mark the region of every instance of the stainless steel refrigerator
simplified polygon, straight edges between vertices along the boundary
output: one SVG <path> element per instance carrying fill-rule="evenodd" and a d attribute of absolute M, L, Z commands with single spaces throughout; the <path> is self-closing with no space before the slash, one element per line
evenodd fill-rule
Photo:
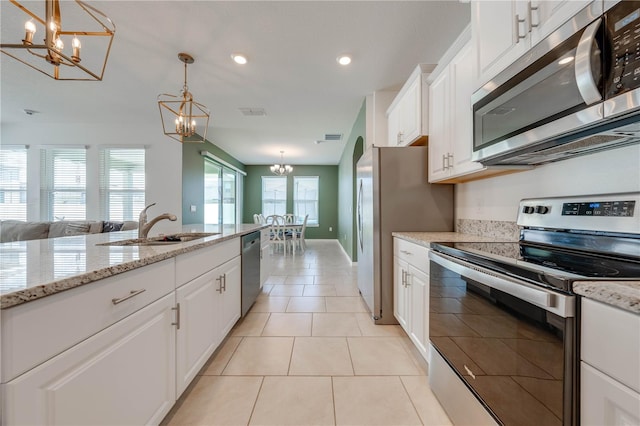
<path fill-rule="evenodd" d="M 452 231 L 454 227 L 453 200 L 453 184 L 428 184 L 428 147 L 373 147 L 364 152 L 357 164 L 357 212 L 356 210 L 358 284 L 359 290 L 376 324 L 397 324 L 393 311 L 393 241 L 392 232 L 405 231 Z"/>

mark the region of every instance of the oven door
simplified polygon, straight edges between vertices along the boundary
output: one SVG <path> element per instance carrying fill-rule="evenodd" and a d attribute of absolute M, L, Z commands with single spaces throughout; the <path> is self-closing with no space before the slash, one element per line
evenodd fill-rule
<path fill-rule="evenodd" d="M 431 368 L 451 368 L 500 425 L 576 425 L 575 358 L 575 296 L 556 292 L 489 271 L 448 255 L 431 251 L 429 336 L 432 347 L 447 363 L 432 363 Z M 431 386 L 445 408 L 460 407 L 459 401 L 446 401 L 446 398 L 468 397 Z M 442 376 L 441 371 L 430 371 L 429 375 Z M 455 422 L 456 413 L 448 412 Z"/>
<path fill-rule="evenodd" d="M 489 164 L 509 164 L 514 153 L 524 150 L 557 136 L 579 130 L 603 120 L 603 103 L 604 67 L 602 62 L 604 38 L 603 17 L 590 21 L 593 17 L 590 8 L 585 11 L 534 47 L 530 52 L 473 95 L 473 160 Z"/>

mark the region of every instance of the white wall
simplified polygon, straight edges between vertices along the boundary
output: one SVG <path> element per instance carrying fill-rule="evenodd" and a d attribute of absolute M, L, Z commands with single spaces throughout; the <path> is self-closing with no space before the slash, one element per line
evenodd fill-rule
<path fill-rule="evenodd" d="M 46 123 L 27 126 L 3 123 L 0 141 L 2 145 L 30 145 L 28 157 L 31 183 L 28 196 L 29 210 L 33 210 L 36 214 L 30 214 L 29 220 L 38 220 L 39 202 L 39 152 L 38 147 L 56 145 L 85 145 L 89 147 L 87 152 L 88 164 L 95 165 L 88 171 L 87 219 L 98 219 L 98 192 L 97 169 L 98 148 L 104 146 L 146 146 L 146 203 L 158 203 L 148 211 L 150 218 L 165 212 L 174 213 L 179 217 L 177 222 L 161 221 L 153 229 L 151 234 L 176 232 L 181 229 L 182 193 L 182 148 L 181 144 L 162 134 L 159 123 L 135 126 L 127 125 L 123 126 L 109 125 L 80 124 L 73 126 Z"/>
<path fill-rule="evenodd" d="M 518 203 L 522 198 L 613 193 L 620 192 L 640 192 L 640 145 L 633 146 L 580 157 L 540 166 L 528 171 L 485 179 L 456 185 L 456 206 L 455 211 L 456 219 L 515 221 L 517 216 Z"/>

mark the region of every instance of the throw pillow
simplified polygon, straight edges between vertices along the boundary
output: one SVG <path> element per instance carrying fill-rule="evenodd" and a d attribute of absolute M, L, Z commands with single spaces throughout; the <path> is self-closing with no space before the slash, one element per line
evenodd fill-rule
<path fill-rule="evenodd" d="M 109 232 L 120 231 L 122 228 L 124 224 L 123 222 L 114 222 L 104 221 L 103 223 L 102 232 Z"/>
<path fill-rule="evenodd" d="M 65 229 L 65 235 L 69 236 L 72 235 L 78 235 L 85 234 L 89 233 L 90 225 L 91 224 L 85 223 L 68 223 Z"/>

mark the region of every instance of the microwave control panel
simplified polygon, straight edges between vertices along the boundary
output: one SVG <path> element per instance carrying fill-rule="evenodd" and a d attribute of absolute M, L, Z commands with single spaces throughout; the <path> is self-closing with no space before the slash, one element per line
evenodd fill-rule
<path fill-rule="evenodd" d="M 610 55 L 611 71 L 607 84 L 606 97 L 609 98 L 634 89 L 640 87 L 640 1 L 622 1 L 606 13 L 606 25 L 612 51 Z"/>

